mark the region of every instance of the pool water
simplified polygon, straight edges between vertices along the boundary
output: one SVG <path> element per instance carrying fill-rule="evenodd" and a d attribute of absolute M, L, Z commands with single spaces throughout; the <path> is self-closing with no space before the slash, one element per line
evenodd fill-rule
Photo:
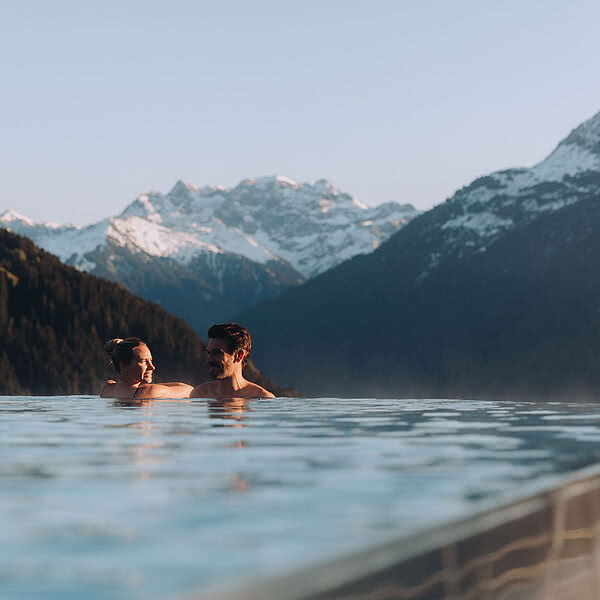
<path fill-rule="evenodd" d="M 600 404 L 496 402 L 444 400 L 318 399 L 277 399 L 221 402 L 204 400 L 145 401 L 135 404 L 88 397 L 0 397 L 0 527 L 2 534 L 0 569 L 0 598 L 170 598 L 189 591 L 209 591 L 310 565 L 461 517 L 555 483 L 560 475 L 600 461 Z"/>

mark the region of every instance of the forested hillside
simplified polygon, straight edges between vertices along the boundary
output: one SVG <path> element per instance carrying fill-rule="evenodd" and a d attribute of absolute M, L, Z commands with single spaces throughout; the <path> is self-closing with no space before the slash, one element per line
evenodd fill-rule
<path fill-rule="evenodd" d="M 421 279 L 415 276 L 427 261 L 430 242 L 424 233 L 432 212 L 419 217 L 371 255 L 358 257 L 239 316 L 255 334 L 257 357 L 266 372 L 276 372 L 305 394 L 320 395 L 411 397 L 465 397 L 531 399 L 599 399 L 600 391 L 600 198 L 594 193 L 576 203 L 510 231 L 488 247 L 467 257 L 448 256 L 442 266 Z M 284 343 L 285 353 L 273 351 Z"/>
<path fill-rule="evenodd" d="M 208 378 L 204 353 L 205 345 L 184 321 L 174 317 L 159 306 L 135 297 L 121 286 L 81 272 L 64 265 L 55 257 L 38 248 L 28 239 L 0 229 L 0 394 L 97 394 L 105 378 L 113 373 L 106 364 L 103 348 L 105 340 L 115 337 L 137 336 L 149 343 L 157 368 L 155 381 L 177 380 L 197 384 Z M 247 368 L 249 378 L 277 392 L 282 391 L 270 382 L 251 364 Z"/>

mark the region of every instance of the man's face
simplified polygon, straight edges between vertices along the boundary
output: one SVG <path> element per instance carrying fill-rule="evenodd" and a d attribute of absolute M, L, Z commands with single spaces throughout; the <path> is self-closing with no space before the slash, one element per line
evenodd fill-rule
<path fill-rule="evenodd" d="M 209 338 L 207 346 L 208 367 L 210 376 L 215 379 L 221 379 L 232 376 L 235 369 L 235 356 L 229 352 L 229 346 L 227 340 L 216 338 Z"/>

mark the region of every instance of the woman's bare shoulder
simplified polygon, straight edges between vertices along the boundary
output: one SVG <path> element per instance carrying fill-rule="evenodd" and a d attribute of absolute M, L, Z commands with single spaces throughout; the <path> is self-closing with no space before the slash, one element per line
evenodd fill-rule
<path fill-rule="evenodd" d="M 100 394 L 101 397 L 114 397 L 111 395 L 111 391 L 113 391 L 116 385 L 116 381 L 112 380 L 107 380 L 103 385 Z"/>

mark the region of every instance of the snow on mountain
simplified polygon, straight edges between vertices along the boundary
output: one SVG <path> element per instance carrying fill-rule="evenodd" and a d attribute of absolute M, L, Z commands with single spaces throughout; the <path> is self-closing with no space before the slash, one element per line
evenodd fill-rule
<path fill-rule="evenodd" d="M 39 232 L 46 232 L 50 235 L 54 233 L 69 230 L 77 228 L 72 225 L 65 225 L 52 222 L 37 222 L 11 209 L 7 209 L 0 216 L 0 227 L 12 227 L 16 232 L 16 229 L 33 229 Z"/>
<path fill-rule="evenodd" d="M 418 213 L 413 207 L 392 202 L 373 208 L 368 208 L 323 180 L 310 184 L 300 184 L 282 175 L 245 180 L 232 189 L 216 186 L 199 187 L 180 181 L 167 193 L 151 192 L 142 194 L 120 214 L 85 227 L 38 223 L 13 211 L 0 214 L 0 225 L 28 237 L 69 265 L 119 282 L 135 293 L 156 302 L 187 320 L 201 331 L 214 320 L 226 318 L 255 303 L 271 297 L 357 254 L 370 252 Z"/>
<path fill-rule="evenodd" d="M 9 224 L 13 222 L 17 222 L 22 223 L 27 226 L 34 226 L 37 224 L 35 222 L 27 217 L 20 214 L 13 210 L 10 209 L 3 212 L 0 216 L 0 223 L 4 223 Z"/>
<path fill-rule="evenodd" d="M 411 206 L 391 202 L 369 208 L 323 179 L 312 183 L 299 183 L 281 175 L 246 179 L 231 189 L 218 186 L 199 187 L 179 181 L 168 193 L 150 192 L 141 195 L 120 214 L 86 227 L 35 222 L 11 210 L 0 215 L 0 224 L 28 237 L 72 266 L 116 280 L 152 300 L 161 301 L 176 282 L 183 282 L 188 294 L 206 299 L 205 308 L 183 306 L 185 298 L 175 292 L 171 295 L 172 311 L 189 319 L 188 310 L 197 313 L 225 307 L 225 299 L 236 299 L 228 308 L 230 314 L 317 275 L 358 254 L 368 254 L 385 241 L 402 246 L 402 239 L 418 240 L 421 257 L 414 266 L 418 284 L 435 268 L 442 268 L 446 258 L 482 252 L 508 231 L 528 224 L 542 215 L 590 197 L 600 197 L 600 112 L 571 132 L 544 160 L 530 168 L 505 169 L 477 179 L 432 210 L 421 215 Z M 393 235 L 414 219 L 409 228 L 398 236 Z"/>
<path fill-rule="evenodd" d="M 600 111 L 590 119 L 586 121 L 572 131 L 569 135 L 560 145 L 571 146 L 578 146 L 596 155 L 600 155 Z"/>
<path fill-rule="evenodd" d="M 389 203 L 373 208 L 368 208 L 349 195 L 341 192 L 324 180 L 311 184 L 300 184 L 284 176 L 271 176 L 244 180 L 233 189 L 213 186 L 199 188 L 179 181 L 168 194 L 155 193 L 143 194 L 120 214 L 120 219 L 135 216 L 168 228 L 172 231 L 187 234 L 204 243 L 212 245 L 226 252 L 242 255 L 262 264 L 278 258 L 287 262 L 305 277 L 311 277 L 357 254 L 370 252 L 418 213 L 412 206 Z"/>
<path fill-rule="evenodd" d="M 460 255 L 473 251 L 484 251 L 487 246 L 506 231 L 527 224 L 544 213 L 558 210 L 593 194 L 600 195 L 600 112 L 571 132 L 548 157 L 532 167 L 503 170 L 477 179 L 469 185 L 459 190 L 442 205 L 433 210 L 432 219 L 444 237 L 444 251 L 454 252 Z M 439 251 L 431 256 L 430 267 L 434 268 L 439 262 Z"/>
<path fill-rule="evenodd" d="M 314 184 L 299 184 L 284 178 L 277 177 L 243 181 L 231 191 L 230 202 L 222 205 L 217 215 L 223 222 L 236 227 L 250 235 L 259 243 L 287 261 L 307 277 L 312 277 L 357 254 L 364 254 L 373 250 L 384 240 L 419 213 L 411 206 L 392 203 L 372 208 L 368 208 L 349 195 L 341 192 L 325 180 L 318 181 Z"/>
<path fill-rule="evenodd" d="M 56 255 L 63 261 L 84 270 L 88 270 L 84 255 L 104 243 L 107 220 L 82 228 L 71 225 L 60 225 L 53 223 L 39 223 L 12 210 L 8 210 L 0 215 L 0 226 L 7 228 L 14 232 L 28 237 L 41 247 Z"/>
<path fill-rule="evenodd" d="M 0 225 L 24 234 L 65 261 L 87 271 L 95 268 L 89 254 L 110 244 L 147 257 L 169 258 L 182 265 L 191 264 L 196 257 L 217 253 L 246 258 L 267 268 L 275 262 L 295 270 L 300 278 L 313 277 L 354 256 L 371 252 L 419 213 L 411 206 L 391 202 L 369 208 L 323 179 L 313 183 L 299 183 L 282 175 L 244 179 L 234 189 L 215 186 L 197 187 L 179 180 L 168 193 L 151 192 L 142 194 L 119 215 L 86 227 L 37 223 L 13 211 L 6 211 L 0 218 Z M 530 168 L 506 169 L 477 179 L 432 211 L 431 219 L 444 238 L 444 245 L 460 254 L 485 248 L 503 232 L 530 221 L 545 212 L 558 210 L 588 194 L 600 192 L 600 117 L 600 112 L 571 132 L 547 158 Z M 431 267 L 436 265 L 439 252 L 432 256 Z"/>
<path fill-rule="evenodd" d="M 154 257 L 168 256 L 177 257 L 183 262 L 189 262 L 195 250 L 222 253 L 219 248 L 202 242 L 189 235 L 171 231 L 167 228 L 133 215 L 123 219 L 109 218 L 86 227 L 66 226 L 60 227 L 37 223 L 12 211 L 7 211 L 0 216 L 0 223 L 13 231 L 27 236 L 43 248 L 59 257 L 62 261 L 83 270 L 90 270 L 95 266 L 86 259 L 86 255 L 106 246 L 107 241 L 135 252 L 141 252 Z"/>

